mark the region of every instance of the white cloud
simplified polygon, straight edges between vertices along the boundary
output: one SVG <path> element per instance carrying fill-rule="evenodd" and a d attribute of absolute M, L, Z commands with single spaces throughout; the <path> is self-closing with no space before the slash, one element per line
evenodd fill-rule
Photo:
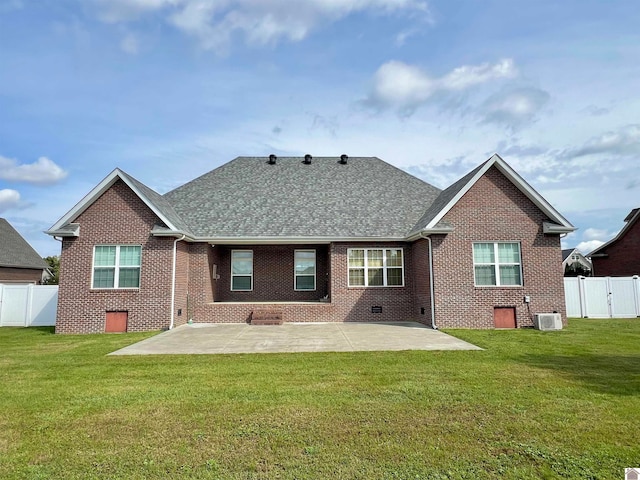
<path fill-rule="evenodd" d="M 169 6 L 176 6 L 183 2 L 180 0 L 94 0 L 98 7 L 99 13 L 99 17 L 103 22 L 114 23 L 135 20 L 144 15 Z"/>
<path fill-rule="evenodd" d="M 494 79 L 515 77 L 518 74 L 512 59 L 504 59 L 495 64 L 484 63 L 480 65 L 467 65 L 456 68 L 449 73 L 440 78 L 432 77 L 419 67 L 398 61 L 390 61 L 382 65 L 377 71 L 374 77 L 374 84 L 372 90 L 363 103 L 378 108 L 393 108 L 405 114 L 411 114 L 415 109 L 429 100 L 438 92 L 451 92 L 462 91 Z"/>
<path fill-rule="evenodd" d="M 593 228 L 586 228 L 583 234 L 583 239 L 588 241 L 597 240 L 603 240 L 609 238 L 610 234 L 606 230 Z"/>
<path fill-rule="evenodd" d="M 640 154 L 640 124 L 631 124 L 623 127 L 616 131 L 610 131 L 591 139 L 581 147 L 574 150 L 567 151 L 566 155 L 573 158 L 591 155 L 603 154 L 624 155 L 636 155 Z"/>
<path fill-rule="evenodd" d="M 422 16 L 428 20 L 430 15 L 425 0 L 307 0 L 293 4 L 290 0 L 95 0 L 99 9 L 99 19 L 109 23 L 133 21 L 150 14 L 159 14 L 170 24 L 187 34 L 197 39 L 202 48 L 222 53 L 227 50 L 232 36 L 236 33 L 242 34 L 247 43 L 255 45 L 274 44 L 282 40 L 300 41 L 324 23 L 338 21 L 354 13 L 367 12 L 386 14 L 404 13 Z"/>
<path fill-rule="evenodd" d="M 20 194 L 16 190 L 8 189 L 2 189 L 0 192 L 0 213 L 8 210 L 13 208 L 17 208 L 20 204 Z"/>
<path fill-rule="evenodd" d="M 532 120 L 535 116 L 548 102 L 550 98 L 549 94 L 545 91 L 534 87 L 523 87 L 514 89 L 507 89 L 497 93 L 488 98 L 481 107 L 484 122 L 500 124 L 515 129 Z"/>
<path fill-rule="evenodd" d="M 138 53 L 139 49 L 139 43 L 135 35 L 128 33 L 123 38 L 120 43 L 120 48 L 125 52 L 134 55 Z"/>
<path fill-rule="evenodd" d="M 35 162 L 31 164 L 18 164 L 17 160 L 0 156 L 0 179 L 8 181 L 21 182 L 39 185 L 50 185 L 59 182 L 67 176 L 67 172 L 46 157 L 41 157 Z"/>
<path fill-rule="evenodd" d="M 395 44 L 398 48 L 404 46 L 408 39 L 420 33 L 420 29 L 413 28 L 402 31 L 396 35 L 395 40 Z"/>
<path fill-rule="evenodd" d="M 582 110 L 582 112 L 589 114 L 587 115 L 596 116 L 601 116 L 609 114 L 612 110 L 609 108 L 604 107 L 600 107 L 593 105 L 589 105 Z"/>
<path fill-rule="evenodd" d="M 582 253 L 586 255 L 605 243 L 604 241 L 598 240 L 591 240 L 587 241 L 584 241 L 579 243 L 575 248 L 576 248 Z"/>
<path fill-rule="evenodd" d="M 463 90 L 475 85 L 487 82 L 487 81 L 500 78 L 514 78 L 517 74 L 517 70 L 512 59 L 503 59 L 493 65 L 486 63 L 475 66 L 463 66 L 456 68 L 440 80 L 441 88 L 448 90 Z"/>

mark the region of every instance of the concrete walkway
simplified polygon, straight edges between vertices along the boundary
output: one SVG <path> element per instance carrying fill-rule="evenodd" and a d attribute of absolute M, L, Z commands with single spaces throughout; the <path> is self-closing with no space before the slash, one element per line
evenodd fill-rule
<path fill-rule="evenodd" d="M 253 326 L 246 324 L 201 324 L 183 325 L 114 352 L 109 355 L 187 354 L 267 353 L 284 352 L 341 352 L 366 351 L 433 350 L 483 350 L 476 346 L 441 332 L 433 330 L 419 323 L 411 322 L 398 322 L 396 323 L 286 323 L 280 326 Z"/>

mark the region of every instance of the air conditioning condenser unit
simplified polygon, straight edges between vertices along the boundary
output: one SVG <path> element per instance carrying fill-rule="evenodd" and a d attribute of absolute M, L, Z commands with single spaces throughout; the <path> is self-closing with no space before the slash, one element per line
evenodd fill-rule
<path fill-rule="evenodd" d="M 546 331 L 561 330 L 563 326 L 561 317 L 559 313 L 546 313 L 542 314 L 536 314 L 534 317 L 534 327 L 539 330 Z"/>

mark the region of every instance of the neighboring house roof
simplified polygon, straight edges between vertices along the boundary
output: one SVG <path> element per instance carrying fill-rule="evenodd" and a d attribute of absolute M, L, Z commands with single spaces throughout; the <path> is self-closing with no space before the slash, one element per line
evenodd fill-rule
<path fill-rule="evenodd" d="M 0 217 L 0 267 L 39 269 L 47 269 L 48 265 L 33 248 L 9 223 L 6 219 Z"/>
<path fill-rule="evenodd" d="M 622 229 L 618 233 L 615 237 L 602 245 L 598 247 L 585 256 L 589 257 L 596 257 L 607 256 L 606 251 L 607 247 L 613 244 L 623 237 L 627 232 L 635 223 L 640 217 L 640 208 L 635 208 L 625 217 L 624 221 L 626 222 Z"/>
<path fill-rule="evenodd" d="M 584 256 L 580 251 L 575 248 L 568 249 L 562 249 L 562 265 L 564 266 L 575 263 L 579 263 L 588 268 L 591 269 L 593 268 L 592 264 L 589 259 Z"/>
<path fill-rule="evenodd" d="M 46 233 L 58 236 L 79 236 L 79 226 L 73 223 L 83 211 L 118 180 L 124 181 L 159 218 L 162 224 L 156 226 L 151 233 L 160 236 L 184 235 L 191 240 L 239 243 L 246 242 L 290 242 L 352 240 L 413 240 L 422 234 L 445 233 L 453 230 L 442 218 L 490 167 L 495 166 L 547 215 L 549 221 L 544 223 L 544 233 L 562 233 L 573 231 L 574 227 L 498 156 L 495 155 L 443 191 L 375 157 L 350 157 L 343 163 L 339 157 L 315 157 L 307 165 L 302 157 L 283 157 L 270 164 L 268 157 L 239 157 L 163 195 L 157 193 L 117 168 Z"/>

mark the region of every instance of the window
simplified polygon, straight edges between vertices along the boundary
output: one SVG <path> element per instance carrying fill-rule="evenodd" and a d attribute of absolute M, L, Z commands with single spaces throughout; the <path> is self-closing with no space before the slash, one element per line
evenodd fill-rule
<path fill-rule="evenodd" d="M 383 286 L 404 286 L 403 263 L 403 249 L 348 249 L 348 284 L 350 287 L 355 286 L 364 286 L 368 287 Z"/>
<path fill-rule="evenodd" d="M 294 289 L 303 291 L 307 290 L 311 291 L 316 289 L 316 250 L 295 250 L 294 255 Z"/>
<path fill-rule="evenodd" d="M 231 256 L 231 291 L 252 291 L 253 287 L 253 250 L 233 250 Z"/>
<path fill-rule="evenodd" d="M 475 278 L 475 285 L 480 286 L 522 286 L 520 243 L 493 242 L 491 243 L 473 243 L 473 254 Z"/>
<path fill-rule="evenodd" d="M 100 245 L 94 247 L 93 277 L 92 288 L 97 289 L 105 288 L 110 289 L 140 288 L 141 246 L 113 245 Z"/>

